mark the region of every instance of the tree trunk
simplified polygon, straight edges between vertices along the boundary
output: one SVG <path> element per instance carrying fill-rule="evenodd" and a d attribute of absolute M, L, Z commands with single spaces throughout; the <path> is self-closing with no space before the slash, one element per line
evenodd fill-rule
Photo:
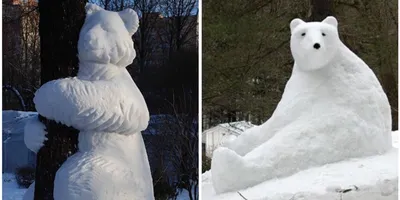
<path fill-rule="evenodd" d="M 54 186 L 54 182 L 55 176 L 57 171 L 60 167 L 70 155 L 74 154 L 77 150 L 78 136 L 79 131 L 71 127 L 67 127 L 63 125 L 52 120 L 49 120 L 39 115 L 39 119 L 46 127 L 48 133 L 47 137 L 48 139 L 43 147 L 39 151 L 37 156 L 35 188 L 34 200 L 50 200 L 54 199 L 53 194 Z"/>
<path fill-rule="evenodd" d="M 309 20 L 312 21 L 321 21 L 327 17 L 330 16 L 335 16 L 333 11 L 333 7 L 334 3 L 333 0 L 310 0 L 310 13 Z"/>
<path fill-rule="evenodd" d="M 45 83 L 51 80 L 75 75 L 78 69 L 77 44 L 80 30 L 84 22 L 85 16 L 85 5 L 88 0 L 39 0 L 39 7 L 40 17 L 39 28 L 39 32 L 41 44 L 41 84 Z M 78 130 L 55 122 L 39 115 L 39 120 L 45 125 L 48 133 L 48 139 L 45 144 L 39 151 L 37 155 L 37 161 L 34 200 L 49 200 L 54 199 L 53 195 L 55 174 L 59 168 L 68 157 L 77 151 Z"/>

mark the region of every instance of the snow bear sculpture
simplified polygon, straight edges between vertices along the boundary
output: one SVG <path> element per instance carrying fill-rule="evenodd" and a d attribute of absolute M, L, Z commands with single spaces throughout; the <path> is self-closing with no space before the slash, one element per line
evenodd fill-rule
<path fill-rule="evenodd" d="M 79 71 L 77 77 L 56 80 L 46 83 L 36 92 L 34 100 L 38 113 L 48 118 L 80 130 L 79 137 L 78 152 L 67 159 L 56 174 L 54 189 L 54 200 L 128 200 L 137 199 L 154 200 L 152 179 L 147 156 L 141 133 L 147 127 L 149 119 L 149 113 L 143 97 L 125 67 L 131 63 L 136 56 L 131 36 L 138 30 L 139 20 L 136 12 L 130 9 L 126 9 L 120 12 L 110 12 L 92 4 L 86 4 L 86 10 L 87 14 L 85 22 L 81 30 L 78 43 Z M 25 142 L 28 148 L 37 152 L 43 144 L 45 137 L 44 125 L 37 121 L 33 121 L 25 127 Z M 23 199 L 32 199 L 34 184 L 33 183 Z"/>
<path fill-rule="evenodd" d="M 391 148 L 391 119 L 390 108 L 387 97 L 372 70 L 356 55 L 347 48 L 341 41 L 338 34 L 337 21 L 334 17 L 328 17 L 321 22 L 305 22 L 299 19 L 292 20 L 290 24 L 291 34 L 290 48 L 295 61 L 291 77 L 286 85 L 282 98 L 270 119 L 261 125 L 250 129 L 228 144 L 214 151 L 211 170 L 214 189 L 219 193 L 243 189 L 273 178 L 288 176 L 305 169 L 352 158 L 383 154 Z"/>

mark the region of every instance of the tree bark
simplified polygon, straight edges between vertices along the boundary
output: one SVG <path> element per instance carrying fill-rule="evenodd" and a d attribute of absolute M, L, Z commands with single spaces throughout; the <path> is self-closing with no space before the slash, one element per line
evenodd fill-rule
<path fill-rule="evenodd" d="M 312 21 L 321 21 L 327 17 L 330 16 L 335 16 L 333 10 L 334 4 L 333 0 L 310 0 L 310 13 L 309 20 Z"/>
<path fill-rule="evenodd" d="M 51 80 L 75 75 L 78 69 L 77 44 L 80 30 L 84 22 L 85 16 L 85 7 L 87 0 L 39 0 L 39 7 L 40 18 L 39 25 L 39 32 L 41 44 L 41 84 L 45 83 Z M 39 151 L 37 155 L 35 189 L 34 200 L 50 200 L 54 199 L 53 195 L 55 174 L 68 157 L 77 151 L 78 135 L 79 131 L 75 129 L 45 118 L 39 115 L 39 119 L 46 127 L 47 135 L 48 139 L 43 147 Z"/>
<path fill-rule="evenodd" d="M 53 200 L 54 181 L 55 177 L 57 171 L 69 156 L 77 152 L 78 135 L 79 131 L 71 127 L 67 127 L 63 125 L 52 120 L 49 120 L 39 115 L 39 119 L 46 127 L 48 133 L 47 137 L 48 139 L 43 147 L 39 151 L 37 157 L 35 185 L 35 191 L 34 200 Z"/>

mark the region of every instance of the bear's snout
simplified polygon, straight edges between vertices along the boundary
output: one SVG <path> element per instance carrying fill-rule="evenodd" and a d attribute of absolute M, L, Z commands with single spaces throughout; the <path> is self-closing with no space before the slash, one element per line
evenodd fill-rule
<path fill-rule="evenodd" d="M 315 43 L 313 46 L 314 48 L 318 50 L 321 46 L 319 43 Z"/>

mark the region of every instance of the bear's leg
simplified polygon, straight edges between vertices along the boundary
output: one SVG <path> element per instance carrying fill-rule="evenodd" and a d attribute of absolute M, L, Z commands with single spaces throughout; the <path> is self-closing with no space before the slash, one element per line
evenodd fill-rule
<path fill-rule="evenodd" d="M 270 126 L 271 122 L 275 120 L 272 118 L 263 124 L 259 126 L 255 126 L 247 130 L 242 134 L 238 136 L 235 140 L 232 141 L 222 145 L 224 147 L 228 148 L 236 153 L 241 156 L 244 156 L 249 152 L 266 142 L 276 134 L 276 128 Z"/>
<path fill-rule="evenodd" d="M 92 154 L 88 153 L 83 153 L 79 151 L 67 159 L 59 169 L 56 174 L 54 184 L 54 200 L 77 200 L 81 199 L 92 200 L 98 199 L 98 197 L 93 193 L 92 188 L 93 183 L 92 174 L 94 170 L 93 163 Z"/>
<path fill-rule="evenodd" d="M 155 199 L 146 192 L 152 189 L 152 185 L 148 186 L 145 183 L 144 176 L 141 172 L 141 170 L 136 171 L 132 169 L 143 164 L 139 162 L 135 163 L 136 166 L 131 166 L 124 156 L 117 154 L 108 154 L 108 152 L 113 150 L 106 150 L 99 152 L 78 152 L 72 156 L 61 166 L 56 175 L 54 189 L 54 200 L 128 200 L 136 199 L 151 200 Z M 134 157 L 135 154 L 130 154 Z"/>
<path fill-rule="evenodd" d="M 219 148 L 214 152 L 212 161 L 211 170 L 213 185 L 217 193 L 220 193 L 238 190 L 253 186 L 269 179 L 284 176 L 305 168 L 305 166 L 311 164 L 309 158 L 315 153 L 313 149 L 307 149 L 305 144 L 302 148 L 289 140 L 285 142 L 281 135 L 276 135 L 268 141 L 253 150 L 244 156 L 240 156 L 233 151 L 227 148 Z"/>
<path fill-rule="evenodd" d="M 233 151 L 227 148 L 221 148 L 216 150 L 213 155 L 211 170 L 214 187 L 217 193 L 235 191 L 246 188 L 276 177 L 287 176 L 302 170 L 312 167 L 356 157 L 375 155 L 387 147 L 380 145 L 375 145 L 381 136 L 377 128 L 371 126 L 367 126 L 362 120 L 353 120 L 348 114 L 340 116 L 332 116 L 329 121 L 314 123 L 319 119 L 312 116 L 304 118 L 304 120 L 293 123 L 283 129 L 269 140 L 251 151 L 242 157 Z"/>
<path fill-rule="evenodd" d="M 256 126 L 251 128 L 247 130 L 232 141 L 226 143 L 221 146 L 225 147 L 237 153 L 238 155 L 243 156 L 261 144 L 260 142 L 261 138 L 260 138 L 262 133 L 260 131 L 262 125 L 260 126 Z"/>
<path fill-rule="evenodd" d="M 235 191 L 256 185 L 270 179 L 289 175 L 312 166 L 328 162 L 330 158 L 324 155 L 334 154 L 328 144 L 324 145 L 311 145 L 317 142 L 318 138 L 312 138 L 307 141 L 295 141 L 290 139 L 284 140 L 283 134 L 274 137 L 264 144 L 258 147 L 243 157 L 237 154 L 231 150 L 226 148 L 217 149 L 214 153 L 212 161 L 211 170 L 214 187 L 217 193 Z"/>

